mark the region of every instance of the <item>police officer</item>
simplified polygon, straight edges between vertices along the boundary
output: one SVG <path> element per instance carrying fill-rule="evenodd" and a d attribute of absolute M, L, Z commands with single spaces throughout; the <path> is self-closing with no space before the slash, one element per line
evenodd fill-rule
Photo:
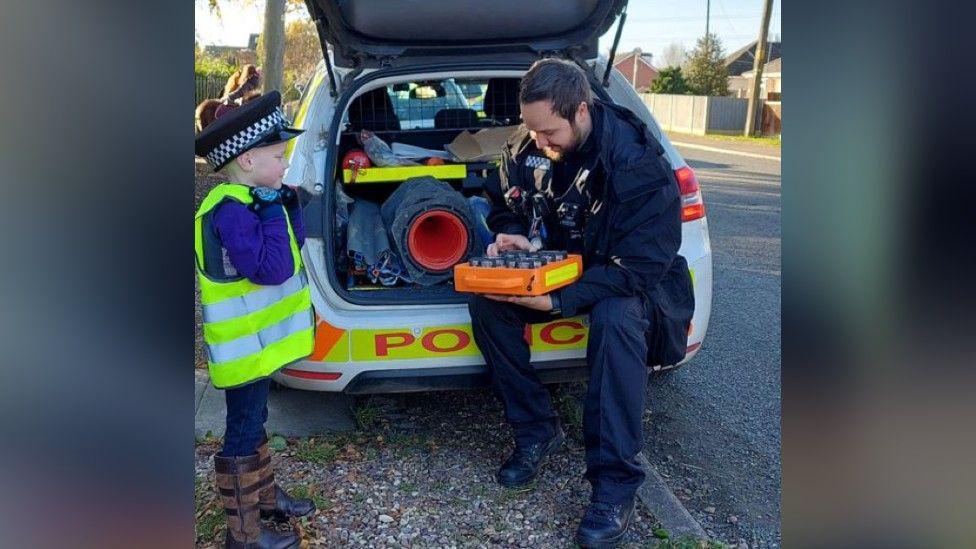
<path fill-rule="evenodd" d="M 469 306 L 475 339 L 492 373 L 493 383 L 515 436 L 515 449 L 497 472 L 498 483 L 515 489 L 531 487 L 545 458 L 562 445 L 565 436 L 548 394 L 530 363 L 530 350 L 522 335 L 526 323 L 550 322 L 556 316 L 590 315 L 587 357 L 589 380 L 584 402 L 583 427 L 588 479 L 592 487 L 591 503 L 576 533 L 576 542 L 585 547 L 613 545 L 623 537 L 633 515 L 635 493 L 645 478 L 636 458 L 642 447 L 642 423 L 649 364 L 675 364 L 684 357 L 694 298 L 687 262 L 677 253 L 681 242 L 680 195 L 675 176 L 660 144 L 633 112 L 593 98 L 585 72 L 572 62 L 546 58 L 535 63 L 522 79 L 519 98 L 523 122 L 503 149 L 500 179 L 485 186 L 493 208 L 486 221 L 497 237 L 487 250 L 488 256 L 511 250 L 535 250 L 539 245 L 583 254 L 584 271 L 580 279 L 556 292 L 540 297 L 474 296 Z"/>

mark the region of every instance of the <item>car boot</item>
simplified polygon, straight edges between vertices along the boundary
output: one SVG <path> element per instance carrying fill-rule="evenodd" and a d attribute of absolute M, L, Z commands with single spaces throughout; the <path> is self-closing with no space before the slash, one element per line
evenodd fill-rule
<path fill-rule="evenodd" d="M 311 499 L 300 499 L 292 497 L 275 483 L 274 473 L 268 441 L 266 436 L 259 445 L 257 449 L 261 471 L 259 498 L 259 506 L 261 518 L 266 519 L 272 519 L 276 522 L 285 522 L 291 517 L 300 517 L 308 515 L 316 509 Z"/>
<path fill-rule="evenodd" d="M 547 457 L 561 446 L 566 438 L 561 426 L 557 425 L 556 432 L 552 438 L 547 441 L 525 446 L 516 445 L 515 449 L 496 474 L 496 479 L 499 484 L 509 489 L 524 489 L 530 487 L 537 477 L 541 465 Z"/>
<path fill-rule="evenodd" d="M 582 548 L 605 549 L 615 547 L 623 538 L 633 516 L 634 508 L 634 502 L 632 498 L 630 501 L 622 504 L 613 504 L 601 502 L 595 502 L 591 503 L 576 532 L 575 541 Z"/>
<path fill-rule="evenodd" d="M 228 549 L 286 549 L 299 547 L 299 538 L 294 532 L 283 533 L 264 529 L 260 525 L 259 499 L 258 495 L 261 470 L 257 453 L 248 456 L 238 457 L 227 457 L 215 456 L 216 485 L 224 507 L 227 523 L 225 543 Z"/>

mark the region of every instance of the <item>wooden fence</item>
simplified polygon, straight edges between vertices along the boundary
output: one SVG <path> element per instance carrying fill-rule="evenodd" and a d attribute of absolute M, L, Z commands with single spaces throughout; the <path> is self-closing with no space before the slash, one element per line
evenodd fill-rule
<path fill-rule="evenodd" d="M 209 75 L 205 76 L 195 75 L 195 101 L 194 106 L 206 99 L 212 98 L 217 99 L 221 97 L 227 80 L 226 76 Z"/>
<path fill-rule="evenodd" d="M 701 135 L 710 134 L 720 134 L 741 135 L 744 131 L 749 101 L 741 98 L 643 93 L 641 97 L 663 130 Z M 781 126 L 778 115 L 775 123 L 763 120 L 772 114 L 771 109 L 764 108 L 764 101 L 761 100 L 756 112 L 757 123 L 755 127 L 778 134 Z M 776 114 L 780 111 L 777 101 Z"/>

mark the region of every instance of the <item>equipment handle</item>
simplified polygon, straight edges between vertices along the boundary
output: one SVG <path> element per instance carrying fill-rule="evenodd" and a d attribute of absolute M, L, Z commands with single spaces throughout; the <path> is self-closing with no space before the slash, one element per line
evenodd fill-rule
<path fill-rule="evenodd" d="M 462 277 L 465 283 L 473 285 L 486 285 L 501 289 L 512 289 L 520 287 L 523 282 L 521 278 L 487 278 L 469 275 L 469 276 Z"/>

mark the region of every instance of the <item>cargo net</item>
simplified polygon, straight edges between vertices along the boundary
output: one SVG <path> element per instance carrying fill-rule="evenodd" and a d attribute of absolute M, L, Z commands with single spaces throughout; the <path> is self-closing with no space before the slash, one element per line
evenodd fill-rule
<path fill-rule="evenodd" d="M 376 132 L 443 129 L 464 129 L 475 130 L 486 127 L 517 125 L 521 122 L 518 98 L 520 78 L 459 79 L 449 78 L 442 80 L 402 82 L 371 90 L 354 99 L 349 107 L 346 131 L 368 130 Z"/>

